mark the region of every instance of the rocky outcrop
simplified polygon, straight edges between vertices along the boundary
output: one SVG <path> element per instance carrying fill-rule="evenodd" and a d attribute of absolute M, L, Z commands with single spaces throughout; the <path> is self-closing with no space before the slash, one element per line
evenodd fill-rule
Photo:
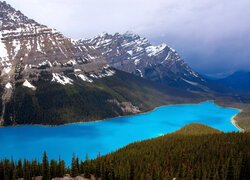
<path fill-rule="evenodd" d="M 0 1 L 0 66 L 1 84 L 3 88 L 2 97 L 3 106 L 2 111 L 3 115 L 5 111 L 5 105 L 10 99 L 15 88 L 16 84 L 21 84 L 35 91 L 36 87 L 32 83 L 41 79 L 46 79 L 54 83 L 59 83 L 63 85 L 68 84 L 73 84 L 73 80 L 69 77 L 72 75 L 85 82 L 91 83 L 96 79 L 114 75 L 116 70 L 111 69 L 96 50 L 91 46 L 79 46 L 70 38 L 66 37 L 54 29 L 38 23 L 22 14 L 21 12 L 16 10 L 6 3 Z"/>
<path fill-rule="evenodd" d="M 147 79 L 169 85 L 174 87 L 178 87 L 183 89 L 192 90 L 205 91 L 208 89 L 206 85 L 206 80 L 200 75 L 189 67 L 177 52 L 177 51 L 170 47 L 164 43 L 157 46 L 152 45 L 147 39 L 134 34 L 129 32 L 124 33 L 126 34 L 121 34 L 117 33 L 113 35 L 104 33 L 92 39 L 78 41 L 78 45 L 87 45 L 92 46 L 101 52 L 105 59 L 109 65 L 116 68 L 139 76 Z"/>

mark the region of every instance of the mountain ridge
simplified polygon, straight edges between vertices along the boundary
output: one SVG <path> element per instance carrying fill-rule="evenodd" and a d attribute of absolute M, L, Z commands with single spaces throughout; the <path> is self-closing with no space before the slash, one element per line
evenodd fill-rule
<path fill-rule="evenodd" d="M 0 65 L 1 77 L 0 81 L 1 109 L 1 123 L 5 125 L 22 124 L 60 124 L 81 121 L 90 121 L 112 117 L 131 114 L 146 111 L 163 104 L 195 101 L 191 97 L 199 97 L 197 95 L 173 88 L 167 85 L 162 86 L 141 78 L 118 70 L 107 63 L 107 58 L 100 53 L 102 52 L 89 43 L 82 44 L 67 37 L 54 29 L 38 23 L 13 8 L 5 2 L 0 2 L 0 32 L 1 36 L 0 47 Z"/>
<path fill-rule="evenodd" d="M 94 47 L 102 53 L 106 60 L 109 65 L 123 71 L 134 74 L 147 79 L 172 86 L 189 90 L 201 91 L 205 92 L 210 90 L 206 79 L 196 72 L 192 70 L 176 51 L 165 43 L 155 46 L 153 45 L 145 38 L 127 31 L 126 33 L 122 34 L 118 33 L 112 34 L 104 33 L 91 39 L 87 39 L 79 40 L 77 44 L 84 45 L 86 44 Z"/>
<path fill-rule="evenodd" d="M 223 84 L 223 85 L 228 87 L 230 90 L 244 92 L 249 93 L 250 91 L 250 71 L 237 71 L 222 79 L 216 80 L 216 82 Z"/>

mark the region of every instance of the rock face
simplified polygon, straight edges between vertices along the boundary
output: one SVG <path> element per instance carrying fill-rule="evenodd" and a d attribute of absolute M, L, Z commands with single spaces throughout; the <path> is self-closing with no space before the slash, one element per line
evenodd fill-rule
<path fill-rule="evenodd" d="M 40 24 L 25 16 L 19 11 L 17 11 L 9 5 L 4 2 L 0 2 L 0 39 L 1 37 L 0 46 L 0 61 L 1 75 L 3 83 L 11 85 L 15 81 L 27 79 L 31 81 L 39 78 L 41 71 L 46 71 L 57 74 L 65 75 L 61 72 L 67 71 L 71 71 L 78 75 L 82 72 L 82 75 L 88 76 L 92 73 L 95 76 L 100 76 L 103 69 L 106 65 L 102 58 L 97 55 L 93 47 L 87 46 L 77 46 L 73 40 L 64 36 L 56 30 Z M 58 75 L 59 79 L 62 77 Z M 107 72 L 109 75 L 111 72 Z"/>
<path fill-rule="evenodd" d="M 73 80 L 69 76 L 74 76 L 83 81 L 91 83 L 95 79 L 114 75 L 115 71 L 109 67 L 93 47 L 89 46 L 79 46 L 71 39 L 66 37 L 54 29 L 48 27 L 40 24 L 24 15 L 19 11 L 16 10 L 6 3 L 0 1 L 0 64 L 1 84 L 3 88 L 2 98 L 3 104 L 3 114 L 5 109 L 4 104 L 9 101 L 17 83 L 21 83 L 24 86 L 36 91 L 36 87 L 31 83 L 44 78 L 46 73 L 46 77 L 50 82 L 59 83 L 63 85 L 68 84 L 73 84 Z"/>
<path fill-rule="evenodd" d="M 192 71 L 177 54 L 176 52 L 164 44 L 156 47 L 151 45 L 146 39 L 138 36 L 127 33 L 123 35 L 118 34 L 112 35 L 104 34 L 91 40 L 79 41 L 74 41 L 54 29 L 38 23 L 13 8 L 5 2 L 0 1 L 0 97 L 0 125 L 27 124 L 60 124 L 84 121 L 90 121 L 142 112 L 163 104 L 183 102 L 186 98 L 186 92 L 173 90 L 169 87 L 158 86 L 153 82 L 146 80 L 178 82 L 172 79 L 180 79 L 187 84 L 194 84 L 200 79 L 199 75 Z M 188 98 L 192 96 L 192 94 L 188 94 Z M 145 77 L 146 79 L 141 78 L 137 76 Z M 184 76 L 186 74 L 190 75 L 188 77 Z"/>
<path fill-rule="evenodd" d="M 106 60 L 109 65 L 118 69 L 131 73 L 135 74 L 139 76 L 150 80 L 167 84 L 171 86 L 178 87 L 190 90 L 196 90 L 207 91 L 206 80 L 200 75 L 191 69 L 184 61 L 177 52 L 166 44 L 162 44 L 157 46 L 153 46 L 147 39 L 128 32 L 124 34 L 115 33 L 117 34 L 112 35 L 105 33 L 92 39 L 86 40 L 82 40 L 78 41 L 78 45 L 87 45 L 92 46 L 99 50 Z"/>

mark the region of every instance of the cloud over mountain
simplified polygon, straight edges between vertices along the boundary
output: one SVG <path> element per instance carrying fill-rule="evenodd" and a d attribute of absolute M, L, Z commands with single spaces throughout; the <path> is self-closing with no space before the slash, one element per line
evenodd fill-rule
<path fill-rule="evenodd" d="M 180 51 L 190 65 L 199 71 L 212 74 L 250 68 L 250 54 L 249 50 L 250 44 L 250 24 L 248 18 L 250 15 L 250 1 L 246 0 L 240 0 L 236 1 L 230 0 L 223 0 L 219 1 L 211 0 L 206 0 L 202 1 L 196 0 L 181 0 L 177 1 L 173 0 L 157 0 L 153 1 L 133 0 L 94 0 L 90 1 L 86 0 L 51 0 L 45 2 L 41 0 L 8 0 L 7 2 L 11 4 L 29 16 L 40 22 L 53 26 L 69 36 L 75 38 L 92 37 L 104 31 L 111 33 L 120 32 L 124 32 L 130 30 L 147 37 L 156 43 L 162 42 L 166 42 Z"/>

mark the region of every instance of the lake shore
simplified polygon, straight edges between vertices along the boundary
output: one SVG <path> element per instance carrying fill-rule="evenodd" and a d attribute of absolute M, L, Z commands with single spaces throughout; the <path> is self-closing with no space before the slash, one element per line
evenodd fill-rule
<path fill-rule="evenodd" d="M 84 121 L 72 122 L 55 125 L 43 124 L 17 124 L 9 126 L 1 126 L 0 124 L 0 128 L 10 127 L 14 127 L 31 126 L 49 127 L 55 127 L 71 125 L 78 124 L 91 123 L 96 122 L 101 122 L 107 120 L 111 120 L 117 118 L 133 116 L 138 115 L 146 114 L 156 110 L 159 108 L 169 106 L 190 105 L 188 104 L 193 105 L 208 102 L 216 102 L 213 100 L 205 100 L 207 101 L 194 102 L 186 103 L 170 104 L 160 105 L 155 107 L 151 109 L 146 111 L 142 111 L 138 113 L 126 115 L 119 116 L 102 119 L 99 119 L 91 121 Z"/>
<path fill-rule="evenodd" d="M 231 119 L 231 123 L 238 129 L 239 129 L 240 132 L 245 132 L 245 130 L 237 125 L 237 123 L 236 119 L 235 119 L 237 115 L 238 115 L 243 111 L 241 109 L 233 108 L 239 110 L 240 110 L 240 112 L 232 117 Z"/>
<path fill-rule="evenodd" d="M 140 115 L 146 114 L 156 110 L 162 107 L 171 106 L 188 105 L 192 105 L 209 102 L 213 102 L 216 105 L 221 107 L 226 108 L 225 106 L 221 106 L 217 104 L 216 104 L 215 100 L 208 100 L 199 102 L 195 103 L 193 102 L 189 103 L 185 103 L 171 104 L 161 105 L 154 107 L 154 108 L 147 111 L 142 111 L 138 113 L 127 115 L 119 116 L 108 118 L 91 121 L 81 121 L 77 122 L 67 123 L 56 125 L 37 124 L 18 124 L 10 126 L 1 126 L 0 124 L 0 128 L 10 127 L 14 127 L 31 126 L 50 127 L 55 127 L 71 125 L 77 124 L 94 123 L 100 122 L 108 120 L 110 120 L 123 117 L 127 117 L 131 116 Z M 235 117 L 241 113 L 242 111 L 243 110 L 233 107 L 227 107 L 230 108 L 235 109 L 240 111 L 239 113 L 235 115 L 231 118 L 231 122 L 240 132 L 244 132 L 244 129 L 243 129 L 237 125 L 237 120 L 236 122 Z"/>
<path fill-rule="evenodd" d="M 183 127 L 191 123 L 197 123 L 206 125 L 224 132 L 240 132 L 231 122 L 230 119 L 239 112 L 239 110 L 221 107 L 210 101 L 197 104 L 180 105 L 170 106 L 162 106 L 154 111 L 138 115 L 107 120 L 98 122 L 80 123 L 73 125 L 55 126 L 51 128 L 47 126 L 25 126 L 0 128 L 0 133 L 2 149 L 2 155 L 0 152 L 0 158 L 9 158 L 13 157 L 15 161 L 24 157 L 27 159 L 31 159 L 40 158 L 40 155 L 46 150 L 49 156 L 55 159 L 59 157 L 63 158 L 68 164 L 72 161 L 71 155 L 74 153 L 84 158 L 84 154 L 88 153 L 88 159 L 96 158 L 98 154 L 105 155 L 134 142 L 145 140 L 157 137 L 164 134 L 168 134 L 174 132 Z"/>

